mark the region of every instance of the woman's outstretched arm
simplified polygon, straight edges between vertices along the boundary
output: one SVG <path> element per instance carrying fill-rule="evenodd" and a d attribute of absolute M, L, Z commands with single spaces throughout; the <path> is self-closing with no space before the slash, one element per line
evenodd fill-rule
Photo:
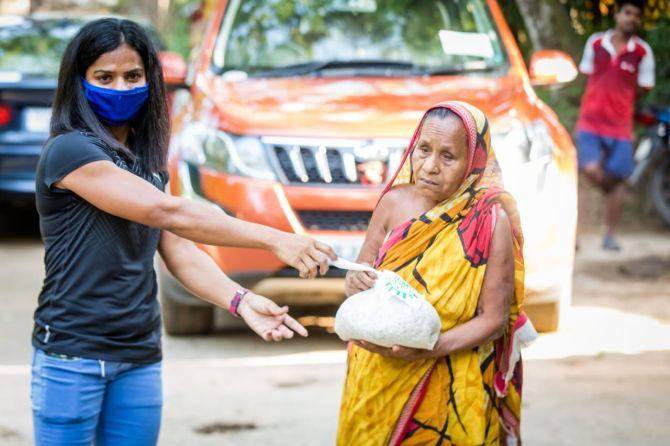
<path fill-rule="evenodd" d="M 161 256 L 171 274 L 186 288 L 202 299 L 225 309 L 229 309 L 234 293 L 242 287 L 225 275 L 210 257 L 192 242 L 167 231 L 162 231 L 159 246 L 159 251 Z M 249 327 L 266 341 L 288 339 L 292 338 L 295 331 L 302 336 L 307 336 L 307 331 L 287 313 L 288 307 L 280 307 L 270 300 L 250 292 L 242 300 L 238 308 L 238 313 L 245 321 Z"/>
<path fill-rule="evenodd" d="M 149 226 L 166 230 L 186 239 L 205 244 L 235 247 L 260 248 L 270 250 L 282 260 L 299 271 L 301 276 L 313 278 L 320 272 L 324 275 L 328 268 L 328 258 L 336 259 L 336 255 L 331 247 L 305 236 L 283 232 L 266 226 L 243 221 L 227 215 L 220 209 L 190 200 L 163 193 L 148 182 L 131 173 L 120 168 L 110 161 L 96 161 L 84 165 L 71 172 L 54 185 L 59 188 L 70 190 L 100 209 L 113 215 Z"/>

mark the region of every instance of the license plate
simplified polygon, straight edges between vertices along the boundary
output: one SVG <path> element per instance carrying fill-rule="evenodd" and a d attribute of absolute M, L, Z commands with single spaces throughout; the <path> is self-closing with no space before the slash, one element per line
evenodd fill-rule
<path fill-rule="evenodd" d="M 350 261 L 355 261 L 358 256 L 364 240 L 363 236 L 344 237 L 332 236 L 318 236 L 317 239 L 333 248 L 339 257 L 343 258 Z"/>
<path fill-rule="evenodd" d="M 49 133 L 50 121 L 52 112 L 50 108 L 26 108 L 24 111 L 24 126 L 27 131 L 39 133 Z"/>

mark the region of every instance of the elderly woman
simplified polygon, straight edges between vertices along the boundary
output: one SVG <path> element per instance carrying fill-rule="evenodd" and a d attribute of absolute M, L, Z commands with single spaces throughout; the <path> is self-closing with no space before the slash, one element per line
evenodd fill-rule
<path fill-rule="evenodd" d="M 499 169 L 491 148 L 488 122 L 482 112 L 468 103 L 446 102 L 435 105 L 426 113 L 414 135 L 399 170 L 385 191 L 373 215 L 359 261 L 373 263 L 378 270 L 393 270 L 423 294 L 437 310 L 441 320 L 441 336 L 432 351 L 399 347 L 385 348 L 357 340 L 350 348 L 338 433 L 338 445 L 491 445 L 520 443 L 521 363 L 518 351 L 520 334 L 533 334 L 534 330 L 520 309 L 524 295 L 522 241 L 517 212 L 512 198 L 502 190 Z M 347 295 L 371 288 L 375 279 L 372 273 L 352 272 L 347 275 Z"/>

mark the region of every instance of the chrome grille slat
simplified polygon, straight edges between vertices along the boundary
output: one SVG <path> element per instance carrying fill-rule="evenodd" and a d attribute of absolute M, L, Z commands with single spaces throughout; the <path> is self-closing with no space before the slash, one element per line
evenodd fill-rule
<path fill-rule="evenodd" d="M 315 155 L 317 168 L 322 179 L 327 183 L 332 183 L 333 180 L 327 157 L 327 150 L 325 146 L 321 146 L 315 151 Z"/>
<path fill-rule="evenodd" d="M 342 155 L 345 177 L 351 182 L 358 182 L 358 175 L 357 171 L 355 158 L 353 153 L 345 153 Z"/>
<path fill-rule="evenodd" d="M 306 170 L 301 152 L 302 150 L 300 146 L 292 146 L 288 152 L 289 156 L 295 175 L 304 183 L 309 182 L 309 177 Z"/>
<path fill-rule="evenodd" d="M 280 179 L 290 184 L 331 184 L 361 186 L 361 176 L 358 170 L 368 161 L 376 159 L 383 162 L 386 166 L 386 180 L 393 173 L 404 148 L 403 143 L 396 140 L 389 142 L 372 142 L 368 140 L 333 140 L 313 138 L 265 137 L 261 140 L 268 148 L 274 160 L 273 164 L 278 171 Z M 360 155 L 366 150 L 372 150 L 372 158 Z M 382 150 L 376 151 L 380 146 Z"/>

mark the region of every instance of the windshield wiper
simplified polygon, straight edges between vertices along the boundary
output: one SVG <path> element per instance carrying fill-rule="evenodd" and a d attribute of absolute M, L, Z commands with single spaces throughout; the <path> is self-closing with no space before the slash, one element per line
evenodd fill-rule
<path fill-rule="evenodd" d="M 386 70 L 400 70 L 405 71 L 409 70 L 413 71 L 417 69 L 416 65 L 410 62 L 403 62 L 383 60 L 349 60 L 345 61 L 335 60 L 322 62 L 312 62 L 289 65 L 273 69 L 253 73 L 252 76 L 257 77 L 270 77 L 301 76 L 316 73 L 326 70 L 337 69 L 369 69 L 385 71 Z"/>
<path fill-rule="evenodd" d="M 444 75 L 450 75 L 465 74 L 477 72 L 493 72 L 498 70 L 502 67 L 493 65 L 486 65 L 488 66 L 474 67 L 449 67 L 427 68 L 422 70 L 422 74 L 431 76 Z"/>

